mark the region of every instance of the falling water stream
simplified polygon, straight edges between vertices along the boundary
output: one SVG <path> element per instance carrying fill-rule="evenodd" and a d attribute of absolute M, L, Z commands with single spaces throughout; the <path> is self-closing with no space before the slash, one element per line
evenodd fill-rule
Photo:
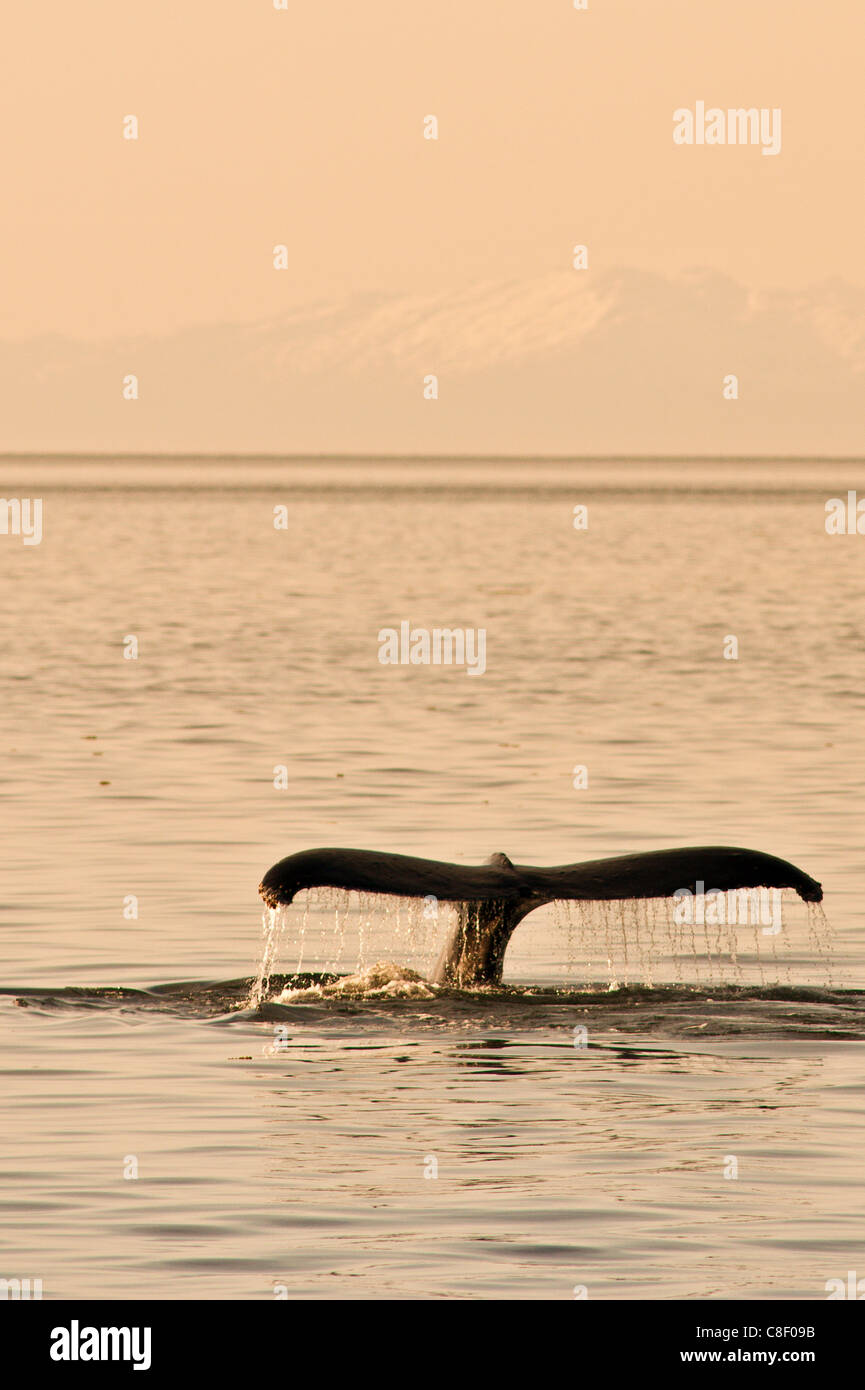
<path fill-rule="evenodd" d="M 710 896 L 698 895 L 686 916 L 673 899 L 556 902 L 536 911 L 517 928 L 507 952 L 505 974 L 510 989 L 523 982 L 613 990 L 638 986 L 752 987 L 808 985 L 828 987 L 836 983 L 833 962 L 833 935 L 821 904 L 803 904 L 793 892 L 777 895 L 781 911 L 777 922 L 760 914 L 756 894 L 743 901 L 745 920 L 725 920 L 723 911 L 712 911 Z M 355 977 L 372 963 L 390 962 L 398 969 L 428 976 L 455 919 L 455 908 L 422 900 L 315 887 L 298 895 L 297 906 L 265 909 L 262 923 L 263 947 L 248 1005 L 256 1008 L 270 997 L 270 985 L 287 942 L 285 966 L 291 975 L 301 976 L 305 961 L 308 972 Z M 372 987 L 381 988 L 380 970 Z"/>

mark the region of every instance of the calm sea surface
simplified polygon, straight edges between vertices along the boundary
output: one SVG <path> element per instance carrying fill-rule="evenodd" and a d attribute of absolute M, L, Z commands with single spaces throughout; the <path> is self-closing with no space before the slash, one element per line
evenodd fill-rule
<path fill-rule="evenodd" d="M 862 785 L 865 781 L 865 537 L 826 535 L 825 501 L 865 487 L 865 465 L 106 461 L 0 460 L 0 494 L 44 499 L 42 544 L 0 534 L 2 865 L 0 872 L 0 1278 L 41 1278 L 45 1298 L 574 1298 L 824 1298 L 827 1279 L 865 1273 L 865 954 Z M 785 895 L 783 931 L 676 934 L 662 904 L 533 913 L 514 934 L 501 991 L 420 998 L 277 998 L 295 971 L 349 973 L 381 959 L 426 971 L 448 925 L 394 902 L 299 901 L 283 916 L 274 979 L 260 1008 L 247 1003 L 265 943 L 257 882 L 275 859 L 317 845 L 354 845 L 476 864 L 495 850 L 536 865 L 697 843 L 746 845 L 788 858 L 824 884 L 826 919 Z M 401 624 L 486 630 L 486 670 L 380 664 L 378 632 Z M 588 530 L 573 528 L 576 505 L 588 506 Z"/>

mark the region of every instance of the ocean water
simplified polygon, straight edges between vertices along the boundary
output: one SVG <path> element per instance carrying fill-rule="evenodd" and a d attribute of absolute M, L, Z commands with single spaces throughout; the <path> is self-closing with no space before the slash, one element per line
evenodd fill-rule
<path fill-rule="evenodd" d="M 1 1278 L 41 1278 L 44 1298 L 574 1298 L 826 1298 L 825 1281 L 865 1269 L 863 1177 L 865 990 L 862 828 L 865 539 L 825 534 L 825 500 L 865 486 L 865 464 L 433 461 L 47 460 L 0 460 L 0 494 L 44 499 L 42 543 L 0 535 L 4 846 L 0 886 Z M 521 924 L 507 952 L 504 988 L 483 992 L 333 993 L 326 981 L 385 961 L 426 974 L 448 923 L 402 901 L 316 894 L 269 919 L 255 890 L 276 859 L 316 845 L 352 845 L 475 864 L 496 850 L 535 865 L 698 843 L 741 844 L 786 857 L 823 883 L 825 917 L 785 893 L 782 930 L 677 928 L 665 903 L 539 909 Z M 401 624 L 485 629 L 487 670 L 380 664 L 378 632 Z M 572 525 L 578 504 L 588 507 L 588 529 Z"/>

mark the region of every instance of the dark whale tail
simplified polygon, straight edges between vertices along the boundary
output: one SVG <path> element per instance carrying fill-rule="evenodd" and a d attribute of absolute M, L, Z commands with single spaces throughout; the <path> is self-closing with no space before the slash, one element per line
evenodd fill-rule
<path fill-rule="evenodd" d="M 593 901 L 671 897 L 685 890 L 695 893 L 755 888 L 792 888 L 807 902 L 822 901 L 822 886 L 791 863 L 758 851 L 729 847 L 694 847 L 650 852 L 547 868 L 513 864 L 504 854 L 495 854 L 482 866 L 472 867 L 384 852 L 331 848 L 304 851 L 287 857 L 267 871 L 258 889 L 268 906 L 287 904 L 304 888 L 322 886 L 416 898 L 430 897 L 459 905 L 457 921 L 432 977 L 435 982 L 469 987 L 500 982 L 506 947 L 516 925 L 534 908 L 553 901 Z"/>

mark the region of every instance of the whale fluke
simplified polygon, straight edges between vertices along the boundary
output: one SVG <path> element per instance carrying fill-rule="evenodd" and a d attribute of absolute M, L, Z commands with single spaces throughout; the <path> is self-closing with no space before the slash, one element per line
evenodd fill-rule
<path fill-rule="evenodd" d="M 757 888 L 793 888 L 805 902 L 822 901 L 822 886 L 791 863 L 758 851 L 732 847 L 697 847 L 649 852 L 547 868 L 513 864 L 504 853 L 494 853 L 484 865 L 472 867 L 392 853 L 339 848 L 312 849 L 286 857 L 267 871 L 258 889 L 268 907 L 290 903 L 300 890 L 318 886 L 410 897 L 431 897 L 459 905 L 457 921 L 431 979 L 437 983 L 470 987 L 501 982 L 505 951 L 513 930 L 530 910 L 552 901 L 595 901 L 670 897 L 685 889 L 692 893 Z"/>

